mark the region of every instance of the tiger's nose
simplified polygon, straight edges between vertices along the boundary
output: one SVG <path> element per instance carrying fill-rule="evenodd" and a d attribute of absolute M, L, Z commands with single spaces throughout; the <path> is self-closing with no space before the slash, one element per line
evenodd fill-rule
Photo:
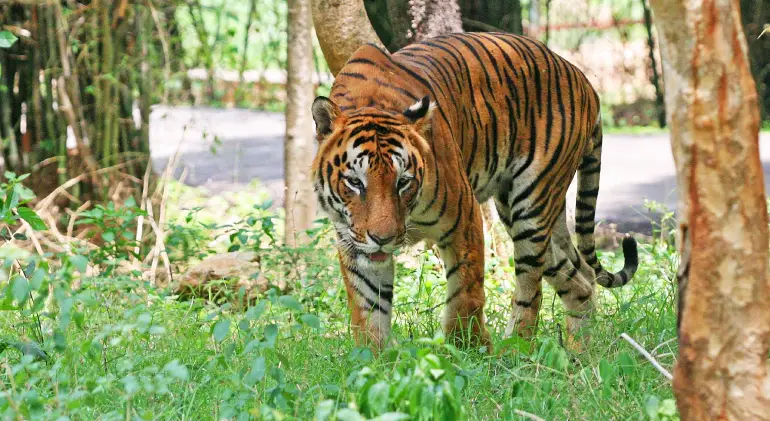
<path fill-rule="evenodd" d="M 390 243 L 395 237 L 395 235 L 394 235 L 387 237 L 381 237 L 374 234 L 370 232 L 368 235 L 375 243 L 381 246 Z"/>

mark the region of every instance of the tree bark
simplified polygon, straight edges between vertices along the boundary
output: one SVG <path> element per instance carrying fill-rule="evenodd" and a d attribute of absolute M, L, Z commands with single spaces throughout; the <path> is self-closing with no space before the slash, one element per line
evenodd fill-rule
<path fill-rule="evenodd" d="M 757 96 L 747 57 L 747 46 L 740 20 L 739 1 L 689 0 L 652 0 L 660 41 L 664 70 L 666 105 L 677 172 L 679 192 L 681 266 L 679 272 L 679 358 L 675 369 L 673 386 L 682 420 L 770 420 L 770 386 L 767 357 L 770 346 L 770 284 L 768 276 L 768 224 L 763 175 L 758 146 L 759 118 Z"/>
<path fill-rule="evenodd" d="M 360 46 L 366 43 L 372 43 L 383 46 L 368 19 L 362 0 L 311 0 L 313 20 L 319 43 L 332 74 L 336 76 L 347 60 Z"/>
<path fill-rule="evenodd" d="M 517 34 L 523 34 L 522 15 L 521 0 L 458 0 L 459 2 L 461 15 L 463 19 L 463 26 L 466 31 L 499 32 L 507 32 Z"/>
<path fill-rule="evenodd" d="M 417 42 L 440 35 L 459 32 L 463 32 L 462 23 L 460 13 L 460 8 L 456 0 L 410 0 L 410 6 L 409 10 L 414 34 L 411 38 L 411 42 Z"/>
<path fill-rule="evenodd" d="M 285 147 L 285 207 L 286 213 L 285 242 L 290 248 L 302 243 L 304 230 L 310 228 L 315 215 L 315 197 L 312 190 L 310 169 L 315 150 L 314 130 L 311 109 L 314 93 L 312 78 L 313 71 L 310 0 L 288 0 L 288 40 L 286 132 Z"/>

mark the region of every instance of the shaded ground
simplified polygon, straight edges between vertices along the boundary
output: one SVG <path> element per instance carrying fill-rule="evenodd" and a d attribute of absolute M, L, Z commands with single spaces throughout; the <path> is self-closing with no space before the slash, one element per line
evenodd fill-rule
<path fill-rule="evenodd" d="M 207 188 L 213 193 L 229 190 L 255 189 L 252 179 L 259 179 L 261 186 L 269 191 L 277 205 L 282 204 L 284 114 L 233 109 L 174 107 L 158 107 L 152 112 L 151 139 L 153 161 L 157 169 L 163 169 L 178 149 L 180 154 L 177 176 L 186 168 L 185 184 Z M 661 203 L 674 210 L 677 201 L 675 170 L 668 135 L 605 135 L 603 155 L 603 162 L 597 219 L 606 224 L 616 224 L 619 231 L 649 232 L 651 216 L 644 206 L 645 199 Z M 762 133 L 760 147 L 766 181 L 770 173 L 770 134 Z M 574 209 L 575 183 L 569 191 L 568 202 L 570 209 Z"/>

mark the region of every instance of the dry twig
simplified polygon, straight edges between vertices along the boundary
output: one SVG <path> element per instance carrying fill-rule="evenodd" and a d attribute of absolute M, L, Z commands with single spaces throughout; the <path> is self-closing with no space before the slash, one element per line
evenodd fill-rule
<path fill-rule="evenodd" d="M 528 419 L 535 421 L 545 421 L 544 419 L 539 417 L 535 415 L 518 409 L 514 409 L 513 412 L 516 414 Z"/>
<path fill-rule="evenodd" d="M 657 360 L 640 345 L 635 341 L 628 335 L 626 333 L 622 333 L 620 336 L 627 341 L 641 354 L 665 377 L 670 381 L 672 381 L 673 377 L 671 373 L 659 364 Z"/>

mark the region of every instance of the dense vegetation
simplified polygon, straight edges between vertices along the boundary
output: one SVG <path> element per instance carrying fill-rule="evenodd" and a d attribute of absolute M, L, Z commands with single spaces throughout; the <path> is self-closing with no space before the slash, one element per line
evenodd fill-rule
<path fill-rule="evenodd" d="M 311 244 L 302 249 L 285 249 L 278 241 L 282 219 L 252 195 L 242 194 L 207 202 L 207 208 L 198 207 L 195 191 L 177 185 L 171 190 L 166 245 L 173 267 L 180 267 L 211 254 L 226 251 L 253 251 L 259 254 L 261 271 L 252 275 L 274 286 L 288 281 L 289 293 L 273 288 L 248 301 L 243 290 L 222 288 L 183 300 L 170 288 L 156 287 L 139 271 L 125 268 L 134 256 L 135 218 L 145 214 L 134 202 L 112 203 L 77 216 L 76 224 L 95 225 L 103 233 L 101 246 L 73 241 L 63 251 L 39 256 L 9 244 L 0 249 L 3 265 L 0 301 L 0 413 L 4 419 L 334 419 L 522 419 L 526 412 L 547 419 L 672 419 L 675 412 L 669 382 L 618 336 L 626 331 L 670 369 L 675 355 L 675 287 L 672 281 L 677 261 L 666 231 L 641 248 L 642 263 L 633 283 L 620 290 L 600 290 L 600 309 L 590 330 L 594 340 L 585 352 L 575 355 L 562 346 L 563 315 L 560 303 L 548 287 L 538 338 L 533 344 L 500 337 L 510 311 L 512 272 L 509 262 L 492 257 L 487 266 L 488 313 L 496 350 L 493 356 L 479 350 L 458 350 L 445 343 L 438 327 L 445 282 L 439 260 L 431 251 L 411 250 L 399 259 L 394 326 L 396 344 L 377 356 L 351 342 L 347 324 L 346 299 L 327 226 L 321 221 Z M 3 186 L 3 224 L 10 224 L 25 216 L 37 230 L 45 226 L 31 211 L 8 212 L 8 204 L 18 202 L 21 210 L 30 193 L 14 181 Z M 43 232 L 28 231 L 11 240 L 24 245 Z M 600 256 L 606 264 L 620 263 L 610 251 Z"/>

